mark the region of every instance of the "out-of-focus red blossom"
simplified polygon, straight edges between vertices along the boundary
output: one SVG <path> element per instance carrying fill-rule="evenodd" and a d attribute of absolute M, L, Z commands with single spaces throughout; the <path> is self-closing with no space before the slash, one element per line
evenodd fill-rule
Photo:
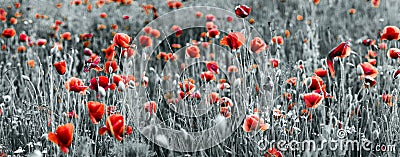
<path fill-rule="evenodd" d="M 373 65 L 368 62 L 363 62 L 365 63 L 360 63 L 357 68 L 361 70 L 358 70 L 362 73 L 361 77 L 368 76 L 373 78 L 377 78 L 375 77 L 377 76 L 379 72 L 377 70 Z"/>
<path fill-rule="evenodd" d="M 2 35 L 3 37 L 7 38 L 11 38 L 15 36 L 16 34 L 16 30 L 15 32 L 14 28 L 7 28 L 3 30 Z"/>
<path fill-rule="evenodd" d="M 73 5 L 78 5 L 82 4 L 82 1 L 80 0 L 72 0 L 70 4 Z"/>
<path fill-rule="evenodd" d="M 201 79 L 206 81 L 207 82 L 211 81 L 212 80 L 216 80 L 216 77 L 215 77 L 213 72 L 209 71 L 205 71 L 207 72 L 202 72 L 200 75 L 200 77 Z"/>
<path fill-rule="evenodd" d="M 259 118 L 258 114 L 250 114 L 252 115 L 247 115 L 245 119 L 242 127 L 245 132 L 250 132 L 258 130 L 265 131 L 269 128 L 269 125 L 265 123 L 263 118 Z"/>
<path fill-rule="evenodd" d="M 206 29 L 208 30 L 212 30 L 210 29 L 214 28 L 214 26 L 215 26 L 213 22 L 209 21 L 207 22 L 206 23 Z"/>
<path fill-rule="evenodd" d="M 14 7 L 17 9 L 20 8 L 21 4 L 19 2 L 15 2 L 17 3 L 14 3 Z"/>
<path fill-rule="evenodd" d="M 160 31 L 156 29 L 152 29 L 150 32 L 150 35 L 156 38 L 159 38 L 160 36 Z"/>
<path fill-rule="evenodd" d="M 381 43 L 379 44 L 378 45 L 379 49 L 386 50 L 387 48 L 387 44 L 385 43 Z"/>
<path fill-rule="evenodd" d="M 268 47 L 264 41 L 259 37 L 255 37 L 252 41 L 251 39 L 250 45 L 251 51 L 258 54 L 259 53 L 267 49 Z"/>
<path fill-rule="evenodd" d="M 362 42 L 363 45 L 367 46 L 371 46 L 376 44 L 376 40 L 370 39 L 364 39 Z"/>
<path fill-rule="evenodd" d="M 98 91 L 99 89 L 99 87 L 101 87 L 105 90 L 111 89 L 112 90 L 113 90 L 115 85 L 109 83 L 109 81 L 108 77 L 104 76 L 99 76 L 96 78 L 97 77 L 93 77 L 90 81 L 90 83 L 89 88 L 93 90 Z"/>
<path fill-rule="evenodd" d="M 131 126 L 126 126 L 124 123 L 124 118 L 122 115 L 118 114 L 114 114 L 106 118 L 106 126 L 103 127 L 99 129 L 99 134 L 101 135 L 105 135 L 103 134 L 107 133 L 115 138 L 119 141 L 122 141 L 125 134 L 128 135 L 132 134 L 132 130 L 133 131 Z"/>
<path fill-rule="evenodd" d="M 118 30 L 118 25 L 116 24 L 112 24 L 111 27 L 111 29 L 116 30 Z"/>
<path fill-rule="evenodd" d="M 147 26 L 142 29 L 146 34 L 149 34 L 152 29 L 151 27 Z"/>
<path fill-rule="evenodd" d="M 126 34 L 122 33 L 116 33 L 114 36 L 113 41 L 115 45 L 123 48 L 128 48 L 130 47 L 130 43 L 132 39 L 131 37 Z"/>
<path fill-rule="evenodd" d="M 394 71 L 392 76 L 395 80 L 396 79 L 398 78 L 400 73 L 400 69 L 396 69 L 398 70 Z"/>
<path fill-rule="evenodd" d="M 5 45 L 2 45 L 1 49 L 4 50 L 6 50 L 7 46 L 8 45 L 3 44 Z"/>
<path fill-rule="evenodd" d="M 220 40 L 220 45 L 225 46 L 227 46 L 233 50 L 235 50 L 241 47 L 245 42 L 245 37 L 242 33 L 238 32 L 232 32 L 225 36 Z"/>
<path fill-rule="evenodd" d="M 245 5 L 239 5 L 235 7 L 235 13 L 237 17 L 244 18 L 248 16 L 249 15 L 251 11 L 251 7 L 249 7 Z"/>
<path fill-rule="evenodd" d="M 130 17 L 127 15 L 123 15 L 123 19 L 126 20 L 128 20 Z"/>
<path fill-rule="evenodd" d="M 176 9 L 183 7 L 183 3 L 179 1 L 175 0 L 168 0 L 167 3 L 168 7 L 171 9 L 177 8 Z"/>
<path fill-rule="evenodd" d="M 218 29 L 214 28 L 213 28 L 209 30 L 208 29 L 207 36 L 210 38 L 214 38 L 218 37 L 220 33 Z"/>
<path fill-rule="evenodd" d="M 374 8 L 378 8 L 380 5 L 380 0 L 371 0 L 371 4 Z"/>
<path fill-rule="evenodd" d="M 239 71 L 237 67 L 233 65 L 232 65 L 228 67 L 227 70 L 229 73 L 238 72 Z"/>
<path fill-rule="evenodd" d="M 57 128 L 55 133 L 51 132 L 48 133 L 48 140 L 59 146 L 62 152 L 66 154 L 69 152 L 68 146 L 69 148 L 72 143 L 73 137 L 74 127 L 71 123 L 67 123 L 67 124 L 59 126 Z"/>
<path fill-rule="evenodd" d="M 207 61 L 206 64 L 206 66 L 208 70 L 217 74 L 221 73 L 219 71 L 219 67 L 217 62 L 213 61 Z"/>
<path fill-rule="evenodd" d="M 164 61 L 172 61 L 176 60 L 177 56 L 173 53 L 169 53 L 161 52 L 155 57 L 158 59 L 164 59 Z"/>
<path fill-rule="evenodd" d="M 204 14 L 198 11 L 196 13 L 195 11 L 195 16 L 198 18 L 202 17 L 203 15 Z"/>
<path fill-rule="evenodd" d="M 93 37 L 93 34 L 89 33 L 82 33 L 84 34 L 80 34 L 79 36 L 81 40 L 85 40 L 90 39 Z"/>
<path fill-rule="evenodd" d="M 186 48 L 186 55 L 191 58 L 200 58 L 200 51 L 199 47 L 195 45 L 192 45 Z"/>
<path fill-rule="evenodd" d="M 375 66 L 377 61 L 376 59 L 368 59 L 368 61 L 370 64 Z"/>
<path fill-rule="evenodd" d="M 61 40 L 62 39 L 67 40 L 71 40 L 71 33 L 70 32 L 66 32 L 60 35 Z"/>
<path fill-rule="evenodd" d="M 45 39 L 38 39 L 36 43 L 38 46 L 42 46 L 47 44 L 47 40 Z"/>
<path fill-rule="evenodd" d="M 18 47 L 17 50 L 19 52 L 21 52 L 26 51 L 26 47 L 22 45 Z"/>
<path fill-rule="evenodd" d="M 297 84 L 297 78 L 296 77 L 292 77 L 288 79 L 285 81 L 287 84 L 293 85 L 291 86 L 296 86 Z"/>
<path fill-rule="evenodd" d="M 231 116 L 230 108 L 228 107 L 220 107 L 220 114 L 226 118 L 230 118 Z"/>
<path fill-rule="evenodd" d="M 327 75 L 328 71 L 327 70 L 322 68 L 319 68 L 315 70 L 314 73 L 316 75 L 320 77 L 325 77 Z"/>
<path fill-rule="evenodd" d="M 154 113 L 156 112 L 157 108 L 157 103 L 154 101 L 149 101 L 144 104 L 144 108 L 146 112 L 149 112 L 150 116 Z"/>
<path fill-rule="evenodd" d="M 150 47 L 152 44 L 152 39 L 149 37 L 145 35 L 143 35 L 139 37 L 139 41 L 140 45 L 146 47 Z"/>
<path fill-rule="evenodd" d="M 77 92 L 83 95 L 86 93 L 87 88 L 89 88 L 88 86 L 84 86 L 84 85 L 83 81 L 78 78 L 74 77 L 72 77 L 66 81 L 65 86 L 66 90 L 68 91 Z"/>
<path fill-rule="evenodd" d="M 103 12 L 104 13 L 100 13 L 100 17 L 103 18 L 107 18 L 107 14 Z"/>
<path fill-rule="evenodd" d="M 372 50 L 368 50 L 368 53 L 367 58 L 373 58 L 377 57 L 377 52 Z"/>
<path fill-rule="evenodd" d="M 112 44 L 106 49 L 102 49 L 102 50 L 105 54 L 105 58 L 108 60 L 114 60 L 116 53 L 115 49 L 114 48 L 115 46 L 116 45 Z"/>
<path fill-rule="evenodd" d="M 175 32 L 175 36 L 178 37 L 179 37 L 183 34 L 183 30 L 181 29 L 182 28 L 176 25 L 173 25 L 171 28 L 171 30 Z"/>
<path fill-rule="evenodd" d="M 134 49 L 130 48 L 126 48 L 122 50 L 121 54 L 122 52 L 121 56 L 122 54 L 122 57 L 128 58 L 132 57 L 135 53 Z"/>
<path fill-rule="evenodd" d="M 370 76 L 361 76 L 361 80 L 362 79 L 364 84 L 364 88 L 370 88 L 375 86 L 377 82 L 375 79 Z"/>
<path fill-rule="evenodd" d="M 11 19 L 10 17 L 10 24 L 14 25 L 18 23 L 18 20 L 16 18 L 12 17 Z"/>
<path fill-rule="evenodd" d="M 102 118 L 105 112 L 105 105 L 102 103 L 95 101 L 88 101 L 86 105 L 87 105 L 88 110 L 90 119 L 91 120 L 93 124 L 98 124 L 98 123 Z"/>
<path fill-rule="evenodd" d="M 316 6 L 317 5 L 320 3 L 320 0 L 313 0 L 313 2 Z"/>
<path fill-rule="evenodd" d="M 400 54 L 400 49 L 396 48 L 390 48 L 387 52 L 387 56 L 392 59 L 395 59 L 399 58 Z"/>
<path fill-rule="evenodd" d="M 64 60 L 62 61 L 60 61 L 53 64 L 56 70 L 60 75 L 64 75 L 66 71 L 66 61 Z"/>
<path fill-rule="evenodd" d="M 103 67 L 105 73 L 107 74 L 116 72 L 118 69 L 118 65 L 116 61 L 114 60 L 112 61 L 106 61 L 104 65 L 104 69 Z"/>
<path fill-rule="evenodd" d="M 281 62 L 277 59 L 270 59 L 270 63 L 273 68 L 277 68 L 279 66 L 279 62 Z"/>
<path fill-rule="evenodd" d="M 302 96 L 304 101 L 305 101 L 305 104 L 307 108 L 312 108 L 314 109 L 320 105 L 323 99 L 323 96 L 317 93 L 307 93 Z"/>
<path fill-rule="evenodd" d="M 381 36 L 381 40 L 399 40 L 400 38 L 400 29 L 398 27 L 394 26 L 386 26 L 383 30 Z"/>
<path fill-rule="evenodd" d="M 343 42 L 336 47 L 331 50 L 328 55 L 326 61 L 330 72 L 332 77 L 334 78 L 335 74 L 334 65 L 334 58 L 338 57 L 340 58 L 344 58 L 350 55 L 351 51 L 351 50 L 350 46 L 348 42 Z"/>
<path fill-rule="evenodd" d="M 99 24 L 97 28 L 97 30 L 103 30 L 107 28 L 107 26 L 103 24 Z"/>
<path fill-rule="evenodd" d="M 205 17 L 207 21 L 215 21 L 215 16 L 211 14 L 207 14 L 209 15 L 205 15 L 207 16 Z"/>
<path fill-rule="evenodd" d="M 22 33 L 21 33 L 19 37 L 19 41 L 24 42 L 31 40 L 30 39 L 26 34 Z"/>
<path fill-rule="evenodd" d="M 173 43 L 175 44 L 171 44 L 171 47 L 176 49 L 180 49 L 182 46 L 179 44 Z"/>
<path fill-rule="evenodd" d="M 35 64 L 34 60 L 30 60 L 28 61 L 27 62 L 28 66 L 32 68 L 34 68 Z"/>
<path fill-rule="evenodd" d="M 86 7 L 87 11 L 90 12 L 91 12 L 93 8 L 92 4 L 88 4 Z"/>
<path fill-rule="evenodd" d="M 233 17 L 231 16 L 227 16 L 226 20 L 227 18 L 227 22 L 232 22 L 233 21 Z"/>
<path fill-rule="evenodd" d="M 264 156 L 265 157 L 283 157 L 282 153 L 275 148 L 270 148 L 266 151 L 269 153 L 265 153 Z M 318 1 L 317 5 L 319 2 L 319 0 Z M 315 2 L 316 0 L 313 1 Z"/>
<path fill-rule="evenodd" d="M 384 94 L 381 95 L 382 97 L 383 102 L 385 103 L 390 107 L 394 106 L 393 105 L 393 101 L 392 100 L 393 96 L 389 94 L 384 93 Z"/>
<path fill-rule="evenodd" d="M 212 92 L 212 93 L 208 95 L 206 100 L 206 104 L 215 104 L 219 102 L 219 94 L 215 92 Z"/>
<path fill-rule="evenodd" d="M 274 36 L 271 40 L 272 43 L 274 44 L 283 45 L 284 43 L 283 37 L 281 36 Z"/>

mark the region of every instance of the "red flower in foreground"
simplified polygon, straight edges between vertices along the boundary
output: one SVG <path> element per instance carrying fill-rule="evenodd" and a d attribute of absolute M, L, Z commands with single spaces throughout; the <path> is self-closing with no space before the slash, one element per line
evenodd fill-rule
<path fill-rule="evenodd" d="M 362 71 L 362 77 L 365 76 L 369 76 L 373 78 L 375 78 L 378 74 L 379 73 L 375 67 L 371 64 L 368 62 L 363 62 L 365 63 L 360 63 L 358 66 L 358 70 L 359 68 L 361 73 Z"/>
<path fill-rule="evenodd" d="M 350 46 L 347 42 L 343 42 L 336 47 L 330 51 L 327 57 L 327 64 L 332 77 L 334 77 L 335 73 L 334 66 L 334 58 L 338 57 L 340 58 L 344 58 L 350 55 L 351 49 L 350 50 Z"/>
<path fill-rule="evenodd" d="M 269 125 L 265 123 L 263 119 L 261 117 L 261 120 L 257 114 L 253 114 L 251 115 L 247 115 L 242 127 L 245 132 L 250 132 L 260 129 L 258 130 L 264 131 L 268 129 Z"/>
<path fill-rule="evenodd" d="M 148 101 L 150 102 L 146 102 L 144 105 L 144 107 L 145 111 L 150 113 L 151 116 L 153 112 L 154 113 L 155 113 L 157 109 L 157 103 L 154 101 Z"/>
<path fill-rule="evenodd" d="M 115 58 L 116 52 L 114 48 L 115 46 L 116 45 L 112 44 L 106 49 L 102 49 L 102 50 L 105 54 L 105 58 L 108 60 L 113 60 Z"/>
<path fill-rule="evenodd" d="M 249 7 L 245 5 L 239 5 L 235 7 L 235 13 L 238 17 L 243 18 L 247 17 L 250 13 L 251 11 L 251 7 Z"/>
<path fill-rule="evenodd" d="M 212 80 L 216 80 L 216 78 L 213 73 L 212 71 L 208 71 L 206 72 L 202 72 L 200 75 L 200 77 L 201 79 L 206 81 L 207 82 L 211 81 Z"/>
<path fill-rule="evenodd" d="M 106 61 L 106 63 L 104 65 L 104 72 L 107 74 L 116 72 L 118 69 L 118 65 L 116 61 L 114 60 L 112 61 Z"/>
<path fill-rule="evenodd" d="M 132 132 L 133 131 L 131 126 L 125 126 L 124 122 L 124 118 L 122 115 L 118 114 L 114 114 L 110 116 L 108 116 L 106 122 L 106 126 L 103 127 L 99 129 L 99 134 L 101 135 L 105 135 L 103 134 L 107 133 L 111 136 L 115 137 L 118 141 L 122 141 L 124 134 L 130 135 Z"/>
<path fill-rule="evenodd" d="M 130 46 L 129 42 L 130 43 L 132 39 L 132 38 L 126 34 L 122 33 L 116 33 L 114 36 L 113 40 L 114 44 L 120 47 L 125 48 L 129 48 Z"/>
<path fill-rule="evenodd" d="M 315 70 L 314 73 L 316 75 L 320 77 L 325 77 L 327 75 L 328 71 L 327 70 L 322 68 L 319 68 Z"/>
<path fill-rule="evenodd" d="M 367 88 L 375 86 L 377 82 L 373 77 L 369 76 L 362 76 L 361 79 L 363 79 L 364 87 L 365 88 Z"/>
<path fill-rule="evenodd" d="M 23 33 L 21 33 L 19 37 L 19 41 L 23 42 L 30 41 L 29 37 L 25 34 Z"/>
<path fill-rule="evenodd" d="M 242 33 L 238 32 L 232 32 L 225 36 L 220 40 L 220 45 L 224 46 L 228 46 L 229 47 L 233 50 L 235 50 L 241 47 L 245 42 L 245 37 Z"/>
<path fill-rule="evenodd" d="M 75 77 L 71 77 L 65 84 L 65 86 L 66 90 L 75 92 L 79 92 L 81 94 L 85 94 L 87 88 L 89 88 L 88 86 L 84 86 L 84 85 L 83 81 Z"/>
<path fill-rule="evenodd" d="M 303 95 L 303 99 L 305 102 L 307 108 L 312 108 L 314 109 L 320 105 L 323 99 L 323 96 L 317 93 L 308 93 Z"/>
<path fill-rule="evenodd" d="M 400 49 L 396 48 L 390 48 L 387 53 L 387 56 L 392 59 L 396 59 L 399 58 L 400 54 Z"/>
<path fill-rule="evenodd" d="M 186 50 L 186 55 L 192 58 L 200 58 L 200 50 L 198 46 L 194 45 L 187 47 Z"/>
<path fill-rule="evenodd" d="M 386 26 L 383 30 L 383 31 L 381 35 L 381 40 L 399 40 L 400 38 L 400 29 L 398 27 L 394 26 Z"/>
<path fill-rule="evenodd" d="M 104 109 L 105 111 L 105 105 L 99 102 L 94 101 L 90 101 L 85 105 L 87 105 L 90 119 L 91 120 L 93 124 L 98 124 L 98 123 L 102 118 L 105 112 Z"/>
<path fill-rule="evenodd" d="M 60 147 L 62 152 L 67 153 L 68 153 L 69 149 L 67 148 L 72 144 L 74 127 L 71 123 L 66 123 L 68 124 L 62 125 L 57 127 L 56 132 L 57 133 L 49 132 L 48 135 L 48 140 L 49 140 Z"/>
<path fill-rule="evenodd" d="M 15 30 L 12 28 L 7 28 L 3 30 L 2 35 L 3 36 L 7 38 L 10 38 L 15 36 L 16 34 Z"/>
<path fill-rule="evenodd" d="M 101 87 L 105 90 L 109 89 L 109 88 L 113 90 L 113 89 L 111 88 L 115 86 L 109 83 L 109 79 L 105 76 L 99 76 L 96 78 L 97 77 L 93 77 L 90 81 L 90 89 L 97 91 L 99 90 L 99 87 Z"/>
<path fill-rule="evenodd" d="M 46 44 L 47 44 L 47 40 L 45 39 L 39 39 L 38 38 L 37 43 L 38 46 L 42 46 Z"/>
<path fill-rule="evenodd" d="M 60 75 L 64 75 L 66 71 L 66 61 L 64 60 L 62 61 L 61 61 L 54 63 L 54 66 L 56 70 Z"/>
<path fill-rule="evenodd" d="M 70 32 L 66 32 L 60 35 L 61 40 L 62 39 L 67 40 L 71 40 L 71 33 Z"/>
<path fill-rule="evenodd" d="M 255 53 L 259 53 L 267 49 L 268 47 L 264 41 L 259 37 L 255 37 L 252 41 L 251 39 L 250 45 L 251 51 Z"/>

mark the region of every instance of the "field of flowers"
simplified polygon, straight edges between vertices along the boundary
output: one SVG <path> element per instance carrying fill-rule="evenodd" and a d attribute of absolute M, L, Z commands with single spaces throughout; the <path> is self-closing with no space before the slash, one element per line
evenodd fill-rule
<path fill-rule="evenodd" d="M 365 157 L 386 156 L 399 157 L 400 123 L 398 104 L 400 81 L 400 0 L 320 0 L 295 1 L 285 0 L 56 0 L 0 0 L 0 157 L 13 156 L 41 157 L 46 156 L 262 156 L 270 157 L 327 156 L 361 156 Z M 305 146 L 303 141 L 314 142 L 316 149 L 309 143 Z"/>

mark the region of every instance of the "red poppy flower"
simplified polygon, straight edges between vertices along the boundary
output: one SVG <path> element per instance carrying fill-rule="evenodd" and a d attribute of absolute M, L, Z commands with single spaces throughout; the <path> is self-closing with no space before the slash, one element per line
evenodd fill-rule
<path fill-rule="evenodd" d="M 14 29 L 12 28 L 7 28 L 3 30 L 2 35 L 3 36 L 7 38 L 9 38 L 14 37 L 16 33 Z"/>
<path fill-rule="evenodd" d="M 377 61 L 376 59 L 368 59 L 368 61 L 370 64 L 375 66 Z"/>
<path fill-rule="evenodd" d="M 157 108 L 157 103 L 154 101 L 148 101 L 150 102 L 146 102 L 144 105 L 144 107 L 145 111 L 150 113 L 151 116 L 153 112 L 154 113 L 155 113 Z"/>
<path fill-rule="evenodd" d="M 273 68 L 277 68 L 279 65 L 279 60 L 277 59 L 270 59 L 270 63 Z"/>
<path fill-rule="evenodd" d="M 377 82 L 373 77 L 369 76 L 362 76 L 361 79 L 363 79 L 364 87 L 365 88 L 374 87 L 377 83 Z"/>
<path fill-rule="evenodd" d="M 107 14 L 103 12 L 103 13 L 100 14 L 100 17 L 103 18 L 107 18 Z"/>
<path fill-rule="evenodd" d="M 386 93 L 382 94 L 382 98 L 383 102 L 385 102 L 388 106 L 392 107 L 393 106 L 393 102 L 392 101 L 393 96 L 389 94 L 384 94 Z"/>
<path fill-rule="evenodd" d="M 49 140 L 60 147 L 62 152 L 67 154 L 69 150 L 68 148 L 72 143 L 73 137 L 74 127 L 71 123 L 67 123 L 67 124 L 59 126 L 57 128 L 55 133 L 51 132 L 48 133 L 48 140 Z"/>
<path fill-rule="evenodd" d="M 215 20 L 215 16 L 211 14 L 207 14 L 205 18 L 206 18 L 207 21 L 214 21 Z"/>
<path fill-rule="evenodd" d="M 56 70 L 60 75 L 64 75 L 66 71 L 66 61 L 64 60 L 62 61 L 61 61 L 54 63 L 54 66 Z"/>
<path fill-rule="evenodd" d="M 250 45 L 251 51 L 258 54 L 259 53 L 267 49 L 268 47 L 264 41 L 260 38 L 259 37 L 255 37 L 252 41 L 251 39 Z"/>
<path fill-rule="evenodd" d="M 219 102 L 219 94 L 215 92 L 212 92 L 212 93 L 208 95 L 206 100 L 206 104 L 215 104 Z"/>
<path fill-rule="evenodd" d="M 90 119 L 91 120 L 93 124 L 98 124 L 98 123 L 102 118 L 105 112 L 104 109 L 105 111 L 105 105 L 99 102 L 93 101 L 88 101 L 86 105 L 87 105 Z"/>
<path fill-rule="evenodd" d="M 214 28 L 213 28 L 209 30 L 208 29 L 207 36 L 207 37 L 211 38 L 215 38 L 219 36 L 220 33 L 218 29 Z"/>
<path fill-rule="evenodd" d="M 269 125 L 264 122 L 264 119 L 261 118 L 261 120 L 257 114 L 253 114 L 251 115 L 247 115 L 242 127 L 245 132 L 251 132 L 257 130 L 259 130 L 264 131 L 268 129 Z"/>
<path fill-rule="evenodd" d="M 45 39 L 38 39 L 36 44 L 39 46 L 42 46 L 47 44 L 47 40 Z"/>
<path fill-rule="evenodd" d="M 178 37 L 179 37 L 183 34 L 183 30 L 181 29 L 182 28 L 176 25 L 175 25 L 171 27 L 171 30 L 175 32 L 175 36 Z"/>
<path fill-rule="evenodd" d="M 336 47 L 332 49 L 329 53 L 327 57 L 327 64 L 332 77 L 334 77 L 335 73 L 334 66 L 334 61 L 333 59 L 337 57 L 341 58 L 345 58 L 345 57 L 349 56 L 351 51 L 350 46 L 347 42 L 343 42 Z"/>
<path fill-rule="evenodd" d="M 313 77 L 309 77 L 304 80 L 304 84 L 307 85 L 308 89 L 313 90 L 325 90 L 326 86 L 323 81 L 319 76 L 311 76 Z"/>
<path fill-rule="evenodd" d="M 178 83 L 180 88 L 182 91 L 192 93 L 195 89 L 196 87 L 194 83 L 194 79 L 193 81 L 191 80 L 184 80 L 183 84 L 182 82 L 180 82 Z"/>
<path fill-rule="evenodd" d="M 10 24 L 14 25 L 17 24 L 18 20 L 16 18 L 12 17 L 11 19 L 10 17 Z"/>
<path fill-rule="evenodd" d="M 105 54 L 105 58 L 108 60 L 114 60 L 116 53 L 115 49 L 114 48 L 114 44 L 112 44 L 106 49 L 102 49 L 102 50 Z"/>
<path fill-rule="evenodd" d="M 146 47 L 150 47 L 152 44 L 152 39 L 150 37 L 143 35 L 139 37 L 139 41 L 140 45 Z"/>
<path fill-rule="evenodd" d="M 110 116 L 108 116 L 106 122 L 106 126 L 103 127 L 99 129 L 99 133 L 100 135 L 104 135 L 106 132 L 111 136 L 112 136 L 118 140 L 118 141 L 122 141 L 123 138 L 125 134 L 129 135 L 132 134 L 132 130 L 133 131 L 131 126 L 126 126 L 124 123 L 124 118 L 122 115 L 118 114 L 114 114 Z"/>
<path fill-rule="evenodd" d="M 274 36 L 271 40 L 272 43 L 274 44 L 283 45 L 284 43 L 283 37 L 281 36 Z"/>
<path fill-rule="evenodd" d="M 380 4 L 380 0 L 371 0 L 371 4 L 374 8 L 378 8 Z"/>
<path fill-rule="evenodd" d="M 250 13 L 251 11 L 251 7 L 249 7 L 245 5 L 239 5 L 235 7 L 235 13 L 238 17 L 243 18 L 247 17 Z"/>
<path fill-rule="evenodd" d="M 90 81 L 90 83 L 89 88 L 93 90 L 98 91 L 99 89 L 99 87 L 101 87 L 106 90 L 110 88 L 110 90 L 112 86 L 109 82 L 109 79 L 105 76 L 99 76 L 96 78 L 97 77 L 93 77 Z"/>
<path fill-rule="evenodd" d="M 84 72 L 88 72 L 92 69 L 93 69 L 99 72 L 99 71 L 104 70 L 99 66 L 98 65 L 100 62 L 100 56 L 99 58 L 96 54 L 92 54 L 90 58 L 89 59 L 85 61 Z"/>
<path fill-rule="evenodd" d="M 84 86 L 84 85 L 83 81 L 75 77 L 71 77 L 65 84 L 65 86 L 66 90 L 75 92 L 79 92 L 79 93 L 84 95 L 86 91 L 87 88 L 89 88 L 88 86 Z"/>
<path fill-rule="evenodd" d="M 378 71 L 377 70 L 373 65 L 368 62 L 363 62 L 365 63 L 360 63 L 358 66 L 358 70 L 359 68 L 361 73 L 362 71 L 362 76 L 369 76 L 373 78 L 374 78 L 378 75 Z"/>
<path fill-rule="evenodd" d="M 233 107 L 233 105 L 234 105 L 232 100 L 230 98 L 226 97 L 222 97 L 220 100 L 220 106 L 225 107 Z"/>
<path fill-rule="evenodd" d="M 394 70 L 392 77 L 395 79 L 397 79 L 400 73 L 400 69 L 399 69 L 395 71 Z"/>
<path fill-rule="evenodd" d="M 226 118 L 230 118 L 231 116 L 230 108 L 228 107 L 220 107 L 220 114 Z"/>
<path fill-rule="evenodd" d="M 177 9 L 182 7 L 183 5 L 183 3 L 175 0 L 168 0 L 167 3 L 167 4 L 170 9 L 172 9 L 176 8 Z"/>
<path fill-rule="evenodd" d="M 313 0 L 313 3 L 316 5 L 318 5 L 320 1 L 321 0 Z"/>
<path fill-rule="evenodd" d="M 387 48 L 387 44 L 383 42 L 384 43 L 379 43 L 378 46 L 379 49 L 386 50 Z"/>
<path fill-rule="evenodd" d="M 293 85 L 291 86 L 296 86 L 297 84 L 297 78 L 296 77 L 292 77 L 288 79 L 285 81 L 287 84 Z"/>
<path fill-rule="evenodd" d="M 200 50 L 198 46 L 194 45 L 187 47 L 186 50 L 186 54 L 188 57 L 195 58 L 200 58 Z"/>
<path fill-rule="evenodd" d="M 67 40 L 71 40 L 71 33 L 70 32 L 66 32 L 60 35 L 61 40 L 62 39 Z"/>
<path fill-rule="evenodd" d="M 372 50 L 368 50 L 368 56 L 367 54 L 366 58 L 373 58 L 377 57 L 377 52 Z"/>
<path fill-rule="evenodd" d="M 362 42 L 363 45 L 367 46 L 371 46 L 376 44 L 376 40 L 370 39 L 364 39 Z"/>
<path fill-rule="evenodd" d="M 146 34 L 150 34 L 150 31 L 153 29 L 151 27 L 147 26 L 142 29 Z"/>
<path fill-rule="evenodd" d="M 387 53 L 387 56 L 392 59 L 396 59 L 399 58 L 400 54 L 400 49 L 396 48 L 390 48 Z"/>
<path fill-rule="evenodd" d="M 159 38 L 160 36 L 160 31 L 156 29 L 152 29 L 150 32 L 150 36 L 151 35 L 155 38 Z"/>
<path fill-rule="evenodd" d="M 129 48 L 130 46 L 129 42 L 130 43 L 132 39 L 132 38 L 126 34 L 122 33 L 116 33 L 114 36 L 113 40 L 114 44 L 118 46 L 119 47 L 125 48 Z"/>
<path fill-rule="evenodd" d="M 316 75 L 320 77 L 325 77 L 328 73 L 328 71 L 327 70 L 322 68 L 319 68 L 315 70 L 314 73 Z"/>
<path fill-rule="evenodd" d="M 233 50 L 235 50 L 241 47 L 245 42 L 245 37 L 242 33 L 238 32 L 232 32 L 227 35 L 228 36 L 223 37 L 220 41 L 220 45 L 224 46 L 228 46 L 229 47 Z"/>
<path fill-rule="evenodd" d="M 305 102 L 307 108 L 312 108 L 314 109 L 320 105 L 323 99 L 323 96 L 317 93 L 308 93 L 303 95 L 303 99 Z"/>
<path fill-rule="evenodd" d="M 112 61 L 106 61 L 104 65 L 104 72 L 107 74 L 116 72 L 118 69 L 118 65 L 116 61 L 114 60 Z"/>
<path fill-rule="evenodd" d="M 282 153 L 275 148 L 270 148 L 266 151 L 268 151 L 268 154 L 264 154 L 264 157 L 283 157 Z M 318 1 L 317 5 L 319 2 L 319 0 Z M 316 0 L 313 1 L 315 2 Z"/>
<path fill-rule="evenodd" d="M 208 72 L 203 72 L 200 74 L 200 78 L 205 81 L 208 82 L 212 80 L 216 80 L 216 77 L 215 77 L 213 72 L 211 71 L 206 71 Z"/>
<path fill-rule="evenodd" d="M 229 73 L 236 72 L 238 72 L 238 68 L 236 66 L 232 65 L 228 67 L 227 70 Z"/>
<path fill-rule="evenodd" d="M 24 42 L 29 41 L 30 40 L 28 36 L 26 34 L 22 33 L 21 33 L 19 37 L 19 41 Z"/>
<path fill-rule="evenodd" d="M 127 48 L 123 49 L 121 53 L 122 53 L 122 57 L 128 58 L 132 57 L 135 53 L 134 49 L 130 48 Z"/>
<path fill-rule="evenodd" d="M 219 72 L 219 68 L 218 64 L 214 61 L 207 61 L 206 64 L 206 66 L 208 70 L 217 74 L 221 73 Z"/>
<path fill-rule="evenodd" d="M 381 35 L 381 40 L 399 40 L 400 38 L 400 29 L 398 27 L 394 26 L 386 26 L 383 30 L 383 31 Z"/>

